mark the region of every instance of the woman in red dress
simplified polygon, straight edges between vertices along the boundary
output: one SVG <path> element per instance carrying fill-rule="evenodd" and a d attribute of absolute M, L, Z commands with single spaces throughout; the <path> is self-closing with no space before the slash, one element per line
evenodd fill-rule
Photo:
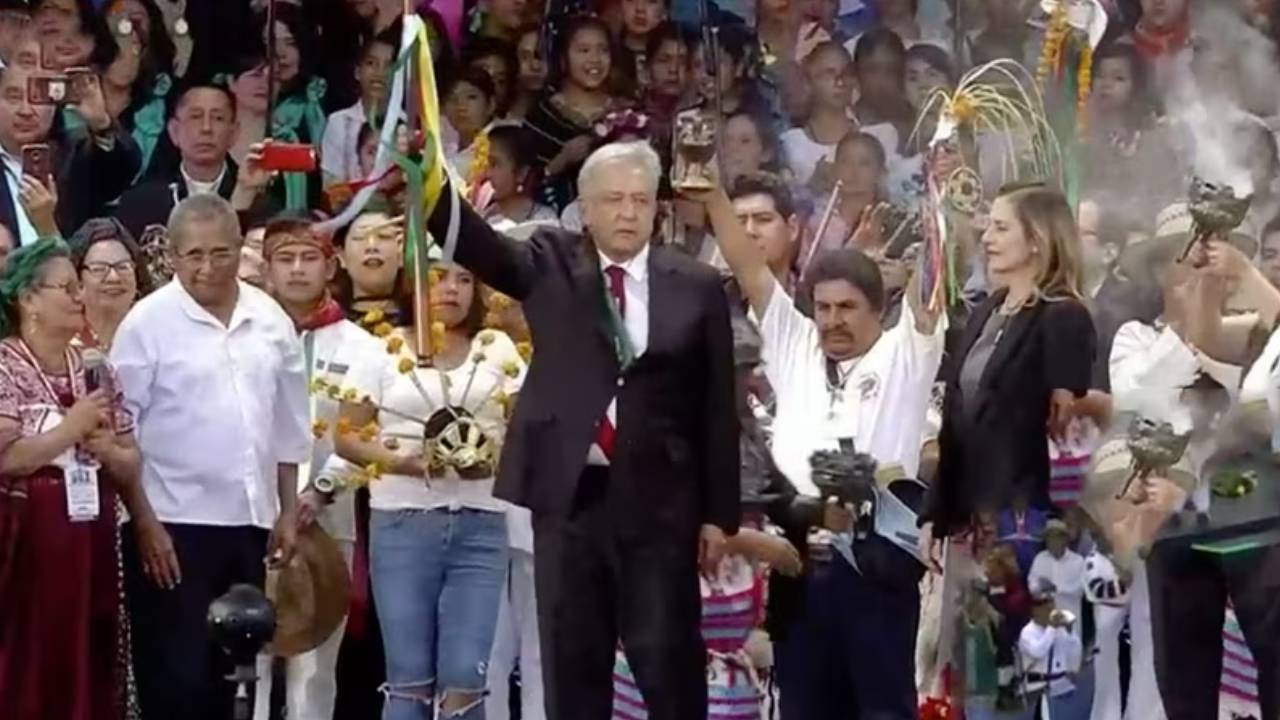
<path fill-rule="evenodd" d="M 0 693 L 6 717 L 52 720 L 119 720 L 128 709 L 127 637 L 120 622 L 122 602 L 117 531 L 117 496 L 135 517 L 155 520 L 138 481 L 140 458 L 132 436 L 133 424 L 105 365 L 87 372 L 79 350 L 70 344 L 85 322 L 80 283 L 64 242 L 44 238 L 13 253 L 0 280 L 0 476 Z"/>

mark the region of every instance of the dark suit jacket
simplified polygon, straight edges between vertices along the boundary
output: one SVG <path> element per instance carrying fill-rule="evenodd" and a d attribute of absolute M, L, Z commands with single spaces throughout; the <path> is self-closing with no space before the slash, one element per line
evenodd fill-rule
<path fill-rule="evenodd" d="M 88 219 L 105 214 L 107 205 L 128 189 L 140 163 L 140 152 L 131 136 L 116 125 L 111 129 L 115 139 L 114 147 L 108 151 L 101 150 L 87 132 L 77 131 L 60 141 L 50 138 L 58 195 L 56 221 L 63 236 L 69 237 Z M 9 183 L 16 181 L 6 172 L 0 172 L 0 221 L 17 241 L 19 237 L 17 214 Z"/>
<path fill-rule="evenodd" d="M 140 239 L 146 227 L 153 225 L 167 225 L 169 217 L 176 204 L 187 197 L 188 190 L 180 170 L 174 170 L 168 174 L 146 181 L 125 193 L 121 198 L 114 215 L 135 239 Z M 229 157 L 227 169 L 217 190 L 219 196 L 229 200 L 237 182 L 237 166 Z"/>
<path fill-rule="evenodd" d="M 647 351 L 622 373 L 606 328 L 604 287 L 597 249 L 584 236 L 557 229 L 538 230 L 528 242 L 517 242 L 496 233 L 463 202 L 461 229 L 455 260 L 493 288 L 520 301 L 532 334 L 535 352 L 507 431 L 495 494 L 546 517 L 568 518 L 588 451 L 611 398 L 617 395 L 619 424 L 609 482 L 619 532 L 683 544 L 695 537 L 700 524 L 713 524 L 732 534 L 739 525 L 739 427 L 736 415 L 732 336 L 727 305 L 717 272 L 666 247 L 652 246 L 649 255 L 649 334 Z M 441 203 L 428 223 L 434 237 L 444 238 L 448 222 L 448 201 Z"/>
<path fill-rule="evenodd" d="M 939 471 L 927 497 L 922 520 L 935 522 L 935 534 L 960 530 L 979 511 L 997 511 L 1008 506 L 1016 493 L 1027 493 L 1032 507 L 1051 508 L 1048 493 L 1049 467 L 1046 431 L 1051 391 L 1064 388 L 1081 397 L 1089 390 L 1096 342 L 1093 324 L 1086 306 L 1076 301 L 1040 302 L 1011 318 L 980 379 L 976 411 L 968 417 L 959 386 L 960 368 L 993 311 L 1003 302 L 1006 292 L 1001 289 L 974 310 L 957 349 L 956 357 L 947 376 L 941 433 Z"/>

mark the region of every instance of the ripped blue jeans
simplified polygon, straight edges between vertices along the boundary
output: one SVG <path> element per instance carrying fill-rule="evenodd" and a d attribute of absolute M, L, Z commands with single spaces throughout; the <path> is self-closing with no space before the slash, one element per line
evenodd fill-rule
<path fill-rule="evenodd" d="M 385 649 L 387 677 L 383 720 L 431 720 L 436 700 L 442 704 L 441 718 L 483 720 L 487 669 L 508 562 L 508 538 L 504 513 L 465 509 L 372 511 L 370 524 L 372 585 Z M 461 694 L 474 699 L 448 712 L 448 696 Z"/>

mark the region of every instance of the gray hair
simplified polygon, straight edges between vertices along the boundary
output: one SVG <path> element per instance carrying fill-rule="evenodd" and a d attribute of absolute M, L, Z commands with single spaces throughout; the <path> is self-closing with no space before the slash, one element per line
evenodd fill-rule
<path fill-rule="evenodd" d="M 610 143 L 597 149 L 587 158 L 578 174 L 578 190 L 580 195 L 586 195 L 588 188 L 603 166 L 616 162 L 628 162 L 639 167 L 645 172 L 656 195 L 662 170 L 661 161 L 658 155 L 646 140 Z"/>
<path fill-rule="evenodd" d="M 170 214 L 167 226 L 171 248 L 175 249 L 181 244 L 186 227 L 193 222 L 217 221 L 228 234 L 238 242 L 242 241 L 241 227 L 236 213 L 228 201 L 213 193 L 198 193 L 190 196 L 179 203 Z"/>

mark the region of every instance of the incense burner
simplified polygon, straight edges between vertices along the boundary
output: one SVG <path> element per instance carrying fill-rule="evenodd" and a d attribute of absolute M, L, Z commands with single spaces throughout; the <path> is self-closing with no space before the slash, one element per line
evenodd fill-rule
<path fill-rule="evenodd" d="M 1252 194 L 1240 198 L 1230 185 L 1212 183 L 1195 176 L 1192 181 L 1189 197 L 1189 211 L 1196 225 L 1196 234 L 1208 236 L 1217 233 L 1226 233 L 1238 227 L 1243 221 L 1248 211 L 1252 198 Z"/>
<path fill-rule="evenodd" d="M 1126 444 L 1132 458 L 1132 471 L 1116 498 L 1123 498 L 1129 494 L 1129 490 L 1135 480 L 1142 480 L 1152 475 L 1166 476 L 1169 471 L 1182 457 L 1190 441 L 1191 432 L 1178 434 L 1170 423 L 1138 416 L 1129 426 Z M 1137 504 L 1145 501 L 1145 492 L 1134 499 Z"/>
<path fill-rule="evenodd" d="M 431 477 L 440 477 L 446 469 L 453 468 L 462 479 L 484 479 L 493 476 L 496 456 L 494 444 L 471 413 L 460 407 L 448 407 L 437 411 L 428 419 L 424 435 L 425 451 Z"/>
<path fill-rule="evenodd" d="M 718 185 L 718 172 L 716 168 L 716 118 L 708 113 L 698 110 L 691 110 L 677 115 L 674 136 L 674 161 L 672 171 L 672 185 L 676 190 L 697 191 L 712 189 Z"/>

